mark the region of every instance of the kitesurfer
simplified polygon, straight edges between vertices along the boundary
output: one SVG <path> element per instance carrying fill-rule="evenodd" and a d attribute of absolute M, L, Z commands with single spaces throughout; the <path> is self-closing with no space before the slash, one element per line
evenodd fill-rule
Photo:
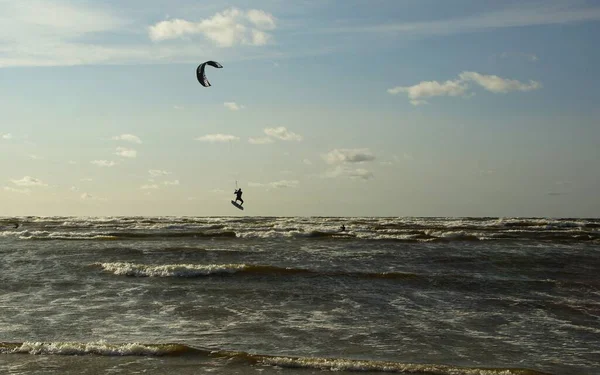
<path fill-rule="evenodd" d="M 240 188 L 236 190 L 235 189 L 234 193 L 236 196 L 235 202 L 237 202 L 239 200 L 241 202 L 240 205 L 243 205 L 244 202 L 242 198 L 242 189 Z"/>

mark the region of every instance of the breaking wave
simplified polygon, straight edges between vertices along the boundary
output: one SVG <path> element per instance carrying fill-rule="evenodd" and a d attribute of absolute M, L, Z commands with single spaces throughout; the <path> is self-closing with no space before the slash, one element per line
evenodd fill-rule
<path fill-rule="evenodd" d="M 207 265 L 189 264 L 179 264 L 157 265 L 140 264 L 121 262 L 115 263 L 95 263 L 94 266 L 99 266 L 104 270 L 122 276 L 149 277 L 197 277 L 215 275 L 237 274 L 254 275 L 289 275 L 326 276 L 342 276 L 368 278 L 397 279 L 407 279 L 416 278 L 417 274 L 398 272 L 390 272 L 374 273 L 322 271 L 294 268 L 289 268 L 266 265 L 230 264 L 211 264 Z"/>
<path fill-rule="evenodd" d="M 66 342 L 24 342 L 20 343 L 0 342 L 0 354 L 61 355 L 138 356 L 181 356 L 216 357 L 232 359 L 245 362 L 249 365 L 267 365 L 285 368 L 300 368 L 333 372 L 342 371 L 442 375 L 552 375 L 531 369 L 513 368 L 494 368 L 462 367 L 440 364 L 428 364 L 408 363 L 389 361 L 362 360 L 338 358 L 277 356 L 254 354 L 222 350 L 212 350 L 192 347 L 182 344 L 151 344 L 131 343 L 113 344 L 100 341 L 88 343 Z"/>
<path fill-rule="evenodd" d="M 22 218 L 8 218 L 0 221 L 0 237 L 13 237 L 24 240 L 140 240 L 217 239 L 259 240 L 265 239 L 340 240 L 361 240 L 415 242 L 521 241 L 578 242 L 600 242 L 600 219 L 497 218 L 336 218 L 306 217 L 285 218 L 277 217 L 253 217 L 243 218 L 221 217 L 146 217 L 98 218 L 54 217 L 50 218 L 26 217 Z M 348 229 L 344 232 L 338 231 L 342 223 Z"/>

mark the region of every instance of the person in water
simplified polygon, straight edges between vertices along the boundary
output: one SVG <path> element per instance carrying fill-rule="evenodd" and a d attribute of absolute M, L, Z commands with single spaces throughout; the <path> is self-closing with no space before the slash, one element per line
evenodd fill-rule
<path fill-rule="evenodd" d="M 242 198 L 241 199 L 242 193 L 242 189 L 240 188 L 236 190 L 235 189 L 234 193 L 236 196 L 235 202 L 237 202 L 239 200 L 241 202 L 240 205 L 243 205 L 244 202 Z"/>
<path fill-rule="evenodd" d="M 340 228 L 341 233 L 342 232 L 346 230 L 346 228 L 344 224 L 343 223 L 341 227 Z"/>

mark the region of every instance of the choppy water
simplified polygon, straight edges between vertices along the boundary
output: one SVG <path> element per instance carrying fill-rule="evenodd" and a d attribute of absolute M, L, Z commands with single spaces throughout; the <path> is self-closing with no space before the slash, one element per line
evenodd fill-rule
<path fill-rule="evenodd" d="M 300 374 L 359 371 L 422 374 L 600 374 L 600 219 L 442 218 L 111 217 L 107 218 L 22 217 L 0 219 L 0 373 L 86 374 L 127 373 L 165 374 L 231 373 Z M 348 231 L 337 232 L 343 223 Z"/>

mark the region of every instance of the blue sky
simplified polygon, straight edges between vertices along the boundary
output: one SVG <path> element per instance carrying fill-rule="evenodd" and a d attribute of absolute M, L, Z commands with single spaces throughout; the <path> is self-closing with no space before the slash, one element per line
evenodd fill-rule
<path fill-rule="evenodd" d="M 349 0 L 137 1 L 0 0 L 0 215 L 203 215 L 508 216 L 597 217 L 600 207 L 600 94 L 600 51 L 596 39 L 600 32 L 600 4 L 594 1 Z M 206 68 L 212 86 L 204 89 L 195 78 L 196 65 L 207 60 L 220 61 L 224 69 Z M 240 212 L 229 204 L 236 182 L 243 188 L 246 211 Z"/>

